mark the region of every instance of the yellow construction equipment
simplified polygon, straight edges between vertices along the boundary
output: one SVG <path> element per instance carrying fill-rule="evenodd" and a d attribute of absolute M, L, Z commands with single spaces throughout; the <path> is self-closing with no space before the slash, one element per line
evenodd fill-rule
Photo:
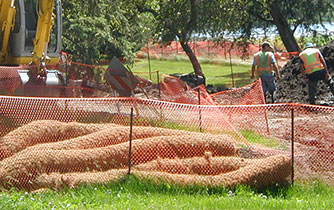
<path fill-rule="evenodd" d="M 61 16 L 61 0 L 0 0 L 0 85 L 2 80 L 7 80 L 11 78 L 6 78 L 7 73 L 1 75 L 1 71 L 9 71 L 10 67 L 14 66 L 31 65 L 31 68 L 17 70 L 23 85 L 27 84 L 32 85 L 36 84 L 41 85 L 63 85 L 64 78 L 59 78 L 60 72 L 46 69 L 45 64 L 57 64 L 59 61 L 59 54 L 61 50 L 61 37 L 62 29 L 61 25 L 62 21 Z"/>

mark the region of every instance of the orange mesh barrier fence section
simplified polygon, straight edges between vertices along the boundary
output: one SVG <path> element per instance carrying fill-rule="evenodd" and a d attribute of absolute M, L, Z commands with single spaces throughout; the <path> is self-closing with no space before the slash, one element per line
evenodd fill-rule
<path fill-rule="evenodd" d="M 25 65 L 14 67 L 4 66 L 0 67 L 0 93 L 7 95 L 43 97 L 99 97 L 110 96 L 108 87 L 104 85 L 100 85 L 96 80 L 101 77 L 102 70 L 94 66 L 88 66 L 81 64 L 72 63 L 65 66 L 61 65 L 46 65 L 47 73 L 45 77 L 37 74 L 37 65 Z"/>
<path fill-rule="evenodd" d="M 161 93 L 162 91 L 161 99 L 167 101 L 179 103 L 193 104 L 210 105 L 240 105 L 265 104 L 265 100 L 263 91 L 261 81 L 260 79 L 250 84 L 243 87 L 233 89 L 219 92 L 210 95 L 206 90 L 206 87 L 203 85 L 197 86 L 199 87 L 192 88 L 185 82 L 177 78 L 172 76 L 164 75 L 164 80 L 160 85 Z"/>
<path fill-rule="evenodd" d="M 4 66 L 0 67 L 0 94 L 5 95 L 21 96 L 46 97 L 86 98 L 109 97 L 119 96 L 119 93 L 110 86 L 106 81 L 105 74 L 108 69 L 101 66 L 90 65 L 74 62 L 69 62 L 65 64 L 54 65 L 46 65 L 47 73 L 45 77 L 37 75 L 37 65 L 25 65 L 14 67 Z M 153 71 L 151 72 L 136 72 L 134 76 L 139 82 L 133 92 L 138 97 L 156 99 L 160 98 L 160 93 L 158 85 L 160 82 L 160 76 L 158 71 Z"/>
<path fill-rule="evenodd" d="M 194 104 L 211 105 L 215 105 L 215 103 L 207 92 L 205 86 L 203 85 L 197 86 L 199 87 L 192 88 L 185 82 L 173 76 L 165 75 L 163 75 L 163 81 L 160 85 L 161 93 L 162 91 L 161 99 L 167 101 L 179 103 Z"/>
<path fill-rule="evenodd" d="M 176 77 L 164 75 L 164 81 L 165 82 L 161 83 L 162 99 L 179 103 L 193 104 L 206 105 L 215 105 L 215 103 L 207 92 L 204 84 L 194 88 L 190 88 L 186 83 Z M 211 130 L 217 125 L 224 128 L 225 131 L 231 133 L 235 137 L 246 143 L 247 141 L 231 124 L 227 119 L 226 115 L 218 109 L 214 109 L 208 108 L 203 109 L 199 107 L 196 114 L 196 112 L 183 116 L 187 119 L 191 119 L 191 116 L 195 116 L 199 115 L 200 129 Z"/>
<path fill-rule="evenodd" d="M 322 174 L 322 179 L 329 183 L 334 183 L 334 146 L 333 136 L 334 134 L 333 126 L 334 116 L 334 108 L 308 105 L 300 106 L 302 105 L 295 105 L 294 108 L 295 113 L 294 114 L 296 151 L 300 151 L 300 154 L 296 156 L 296 167 L 298 167 L 301 174 L 296 174 L 301 177 L 306 175 L 311 178 L 318 178 L 316 174 Z"/>
<path fill-rule="evenodd" d="M 238 104 L 246 105 L 265 104 L 265 100 L 261 82 L 260 78 L 259 80 L 256 81 L 250 84 L 243 87 L 237 88 L 230 90 L 223 91 L 209 95 L 212 97 L 216 104 L 225 105 L 240 105 Z"/>
<path fill-rule="evenodd" d="M 189 43 L 189 45 L 196 56 L 225 56 L 230 53 L 235 56 L 241 56 L 252 55 L 259 51 L 260 47 L 257 45 L 249 44 L 246 51 L 243 46 L 239 44 L 227 41 L 223 43 L 219 44 L 212 41 L 195 41 Z M 149 46 L 149 48 L 145 47 L 140 51 L 147 53 L 154 57 L 167 56 L 171 56 L 177 54 L 182 55 L 186 55 L 182 48 L 179 42 L 173 41 L 164 45 L 156 44 Z"/>
<path fill-rule="evenodd" d="M 202 183 L 208 186 L 234 186 L 238 184 L 248 184 L 252 186 L 265 186 L 277 182 L 282 183 L 288 180 L 291 173 L 289 151 L 285 148 L 272 148 L 262 145 L 249 142 L 241 131 L 232 126 L 239 120 L 229 121 L 221 109 L 226 107 L 200 105 L 181 104 L 159 101 L 129 98 L 33 98 L 0 96 L 1 116 L 0 161 L 0 186 L 4 189 L 9 189 L 13 187 L 30 191 L 48 187 L 74 187 L 79 184 L 102 183 L 118 180 L 125 176 L 129 167 L 133 166 L 132 173 L 138 177 L 189 185 Z M 134 109 L 132 134 L 130 132 L 131 109 Z M 131 160 L 129 154 L 129 139 L 132 139 Z M 226 177 L 235 177 L 230 180 Z M 267 177 L 268 173 L 272 175 Z"/>
<path fill-rule="evenodd" d="M 196 96 L 192 90 L 191 89 L 189 85 L 183 81 L 175 77 L 166 75 L 163 75 L 163 80 L 161 84 L 160 83 L 161 94 L 162 92 L 161 99 L 163 100 L 172 102 L 183 103 L 194 104 L 198 104 L 198 100 Z M 193 97 L 189 97 L 187 93 L 190 91 Z"/>
<path fill-rule="evenodd" d="M 264 104 L 264 96 L 262 88 L 261 81 L 259 80 L 245 87 L 221 92 L 215 94 L 209 95 L 206 90 L 204 85 L 199 86 L 191 89 L 186 83 L 175 77 L 164 75 L 164 81 L 161 85 L 162 99 L 179 103 L 194 104 L 206 105 L 226 104 Z M 240 133 L 231 122 L 230 118 L 232 113 L 226 114 L 227 113 L 216 108 L 207 108 L 203 109 L 201 107 L 198 111 L 199 114 L 200 128 L 205 130 L 206 129 L 211 130 L 213 125 L 219 125 L 229 132 L 233 133 L 235 137 L 246 143 L 248 142 Z M 267 122 L 268 122 L 266 110 L 262 109 L 254 113 L 262 122 L 266 122 L 265 126 L 262 127 L 263 131 L 269 132 Z M 194 113 L 189 115 L 194 116 Z"/>
<path fill-rule="evenodd" d="M 199 57 L 203 57 L 222 58 L 226 60 L 230 59 L 230 57 L 236 58 L 236 57 L 244 59 L 252 59 L 254 54 L 261 50 L 261 44 L 249 44 L 246 46 L 242 43 L 235 43 L 228 41 L 223 42 L 218 44 L 217 42 L 211 41 L 192 41 L 194 42 L 189 42 L 189 46 L 192 50 L 195 55 Z M 149 55 L 154 58 L 166 57 L 172 57 L 178 55 L 186 55 L 179 42 L 173 41 L 166 44 L 150 44 L 142 48 L 140 53 L 136 54 L 138 58 L 143 58 L 144 54 Z M 281 50 L 277 50 L 274 54 L 279 66 L 282 66 L 289 60 L 294 56 L 298 56 L 299 52 L 282 52 Z"/>
<path fill-rule="evenodd" d="M 3 94 L 13 94 L 14 91 L 20 86 L 21 86 L 21 80 L 19 75 L 17 71 L 18 68 L 16 67 L 8 67 L 0 66 L 0 93 Z"/>
<path fill-rule="evenodd" d="M 209 187 L 220 186 L 231 187 L 240 184 L 244 184 L 256 187 L 265 187 L 272 184 L 290 182 L 293 174 L 295 179 L 323 178 L 327 183 L 333 183 L 334 164 L 334 150 L 331 130 L 333 129 L 334 108 L 329 107 L 293 104 L 227 105 L 210 105 L 184 104 L 146 99 L 130 98 L 41 98 L 0 96 L 0 188 L 5 190 L 13 187 L 30 191 L 47 188 L 75 187 L 80 184 L 103 183 L 120 180 L 130 172 L 141 179 L 151 179 L 155 181 L 181 185 L 204 185 Z M 195 88 L 191 90 L 204 101 L 208 96 Z M 294 139 L 294 151 L 290 148 Z"/>

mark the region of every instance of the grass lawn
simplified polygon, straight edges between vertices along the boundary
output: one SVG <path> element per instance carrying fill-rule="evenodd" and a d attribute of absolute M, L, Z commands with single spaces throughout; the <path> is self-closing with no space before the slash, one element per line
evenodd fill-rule
<path fill-rule="evenodd" d="M 265 137 L 261 135 L 260 135 L 255 132 L 251 130 L 242 130 L 241 133 L 250 143 L 254 143 L 262 145 L 269 148 L 282 149 L 287 149 L 285 145 L 278 141 L 273 138 Z"/>
<path fill-rule="evenodd" d="M 216 85 L 223 85 L 227 87 L 232 87 L 232 79 L 231 68 L 230 63 L 222 62 L 224 61 L 216 62 L 202 61 L 201 66 L 204 74 L 206 78 L 206 83 Z M 158 71 L 162 74 L 185 73 L 189 73 L 194 72 L 190 61 L 186 60 L 161 60 L 155 59 L 150 61 L 151 72 Z M 250 78 L 250 73 L 251 65 L 243 63 L 238 64 L 233 62 L 232 66 L 233 74 L 234 86 L 237 87 L 243 86 L 252 82 Z M 134 72 L 149 72 L 149 65 L 147 59 L 142 59 L 137 61 L 131 70 Z M 152 80 L 155 81 L 156 75 L 152 75 Z"/>
<path fill-rule="evenodd" d="M 13 209 L 17 210 L 22 209 L 118 209 L 141 209 L 145 210 L 152 209 L 226 209 L 334 209 L 334 203 L 332 200 L 334 193 L 334 188 L 331 188 L 319 182 L 313 182 L 308 185 L 298 183 L 293 186 L 285 187 L 276 186 L 263 191 L 252 189 L 248 187 L 240 186 L 234 189 L 228 189 L 220 188 L 210 189 L 203 187 L 192 187 L 182 188 L 166 184 L 156 185 L 147 181 L 140 181 L 134 177 L 130 176 L 123 182 L 113 183 L 106 185 L 83 186 L 76 189 L 65 189 L 58 191 L 49 190 L 44 192 L 29 193 L 13 191 L 0 193 L 0 209 Z"/>

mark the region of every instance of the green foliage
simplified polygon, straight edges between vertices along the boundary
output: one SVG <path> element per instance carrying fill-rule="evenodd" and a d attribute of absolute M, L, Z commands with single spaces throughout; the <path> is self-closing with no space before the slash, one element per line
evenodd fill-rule
<path fill-rule="evenodd" d="M 287 50 L 295 52 L 298 46 L 293 35 L 298 26 L 302 26 L 307 31 L 312 31 L 311 26 L 315 24 L 321 24 L 334 18 L 334 2 L 331 0 L 300 0 L 296 1 L 286 0 L 249 0 L 243 1 L 233 0 L 235 1 L 220 0 L 221 6 L 223 8 L 229 8 L 222 16 L 220 19 L 222 23 L 214 25 L 211 29 L 218 34 L 221 31 L 228 31 L 227 33 L 232 32 L 234 35 L 236 31 L 240 32 L 237 35 L 244 38 L 250 38 L 258 35 L 255 29 L 261 28 L 268 33 L 272 26 L 276 26 L 276 27 Z M 230 24 L 226 24 L 227 21 Z"/>
<path fill-rule="evenodd" d="M 313 36 L 301 37 L 299 41 L 301 44 L 301 46 L 305 46 L 305 44 L 309 42 L 313 43 L 317 46 L 323 46 L 327 44 L 332 40 L 334 40 L 334 35 L 325 34 L 323 35 L 314 33 L 316 34 Z"/>
<path fill-rule="evenodd" d="M 133 58 L 134 54 L 146 41 L 151 32 L 150 24 L 151 20 L 150 16 L 143 14 L 139 14 L 133 9 L 133 5 L 129 4 L 125 1 L 99 0 L 82 1 L 74 0 L 63 2 L 63 34 L 64 50 L 72 54 L 74 60 L 90 64 L 94 64 L 99 59 L 103 57 L 112 58 L 113 56 L 124 57 L 129 61 Z"/>

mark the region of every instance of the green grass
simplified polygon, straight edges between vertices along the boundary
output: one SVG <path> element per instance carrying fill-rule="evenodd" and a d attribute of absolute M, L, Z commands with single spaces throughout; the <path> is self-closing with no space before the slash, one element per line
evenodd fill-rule
<path fill-rule="evenodd" d="M 201 65 L 203 72 L 206 78 L 206 83 L 216 85 L 223 85 L 227 87 L 231 87 L 232 81 L 232 77 L 230 64 L 222 61 L 216 62 L 202 61 Z M 185 73 L 190 73 L 194 71 L 190 62 L 186 60 L 161 60 L 155 59 L 150 61 L 151 72 L 158 71 L 162 74 Z M 233 73 L 234 83 L 236 87 L 243 86 L 252 82 L 250 78 L 250 74 L 251 64 L 239 64 L 233 63 L 232 67 Z M 149 67 L 147 59 L 142 59 L 137 61 L 131 70 L 133 72 L 149 72 Z M 152 80 L 156 81 L 156 74 L 152 75 Z M 145 77 L 144 75 L 141 76 Z"/>
<path fill-rule="evenodd" d="M 281 149 L 286 149 L 286 145 L 285 145 L 278 141 L 273 138 L 267 137 L 260 135 L 255 132 L 251 130 L 245 130 L 241 131 L 241 133 L 250 143 L 254 143 L 263 145 L 263 146 L 272 148 Z"/>
<path fill-rule="evenodd" d="M 273 186 L 264 190 L 258 190 L 243 186 L 239 186 L 233 189 L 217 188 L 210 189 L 203 187 L 179 187 L 166 184 L 156 185 L 148 181 L 141 181 L 131 176 L 124 181 L 107 185 L 102 185 L 82 186 L 76 189 L 65 189 L 58 191 L 49 190 L 45 192 L 29 193 L 18 191 L 4 192 L 0 193 L 0 209 L 13 209 L 17 210 L 24 209 L 115 209 L 134 209 L 138 210 L 142 209 L 146 210 L 151 209 L 334 209 L 334 204 L 332 201 L 334 194 L 334 188 L 326 186 L 320 182 L 311 182 L 307 185 L 298 183 L 293 186 Z"/>

